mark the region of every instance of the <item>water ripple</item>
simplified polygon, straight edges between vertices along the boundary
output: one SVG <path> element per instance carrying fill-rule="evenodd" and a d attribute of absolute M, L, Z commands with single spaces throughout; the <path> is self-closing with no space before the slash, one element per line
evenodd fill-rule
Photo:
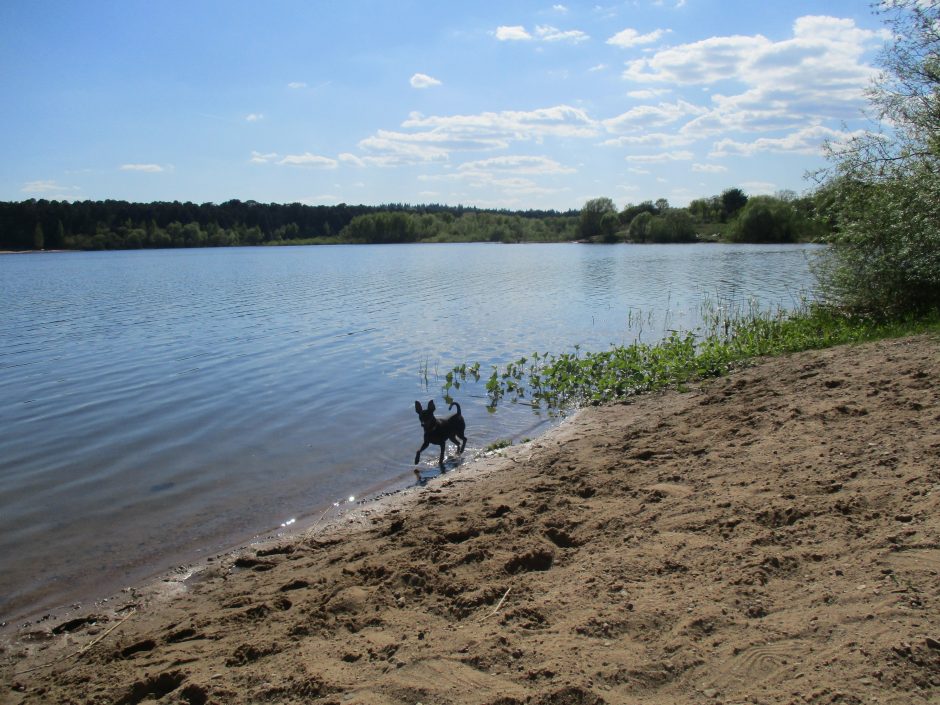
<path fill-rule="evenodd" d="M 0 337 L 0 620 L 116 587 L 203 550 L 222 547 L 366 488 L 405 481 L 421 437 L 412 400 L 441 396 L 439 375 L 460 362 L 481 361 L 484 370 L 533 351 L 559 351 L 654 339 L 673 325 L 695 326 L 702 300 L 792 306 L 811 285 L 806 258 L 813 248 L 728 246 L 443 245 L 77 253 L 0 257 Z M 460 396 L 473 449 L 500 437 L 534 435 L 547 422 L 524 407 L 504 407 L 490 415 L 480 391 Z M 645 322 L 639 328 L 627 326 L 632 312 Z"/>

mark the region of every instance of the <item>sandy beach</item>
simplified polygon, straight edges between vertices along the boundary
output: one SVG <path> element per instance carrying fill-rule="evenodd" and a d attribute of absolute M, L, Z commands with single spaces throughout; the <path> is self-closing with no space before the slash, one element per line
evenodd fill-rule
<path fill-rule="evenodd" d="M 249 547 L 101 604 L 11 633 L 1 651 L 0 703 L 266 703 L 544 705 L 715 703 L 938 703 L 940 694 L 940 339 L 921 336 L 774 358 L 687 391 L 644 396 L 626 404 L 586 409 L 540 439 L 464 465 L 422 486 L 352 510 L 297 537 Z"/>

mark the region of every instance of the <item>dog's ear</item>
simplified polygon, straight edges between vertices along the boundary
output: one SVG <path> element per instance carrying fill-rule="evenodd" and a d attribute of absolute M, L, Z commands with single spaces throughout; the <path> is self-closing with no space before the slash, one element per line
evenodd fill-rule
<path fill-rule="evenodd" d="M 416 413 L 421 414 L 422 412 L 422 407 L 420 402 L 419 401 L 415 401 L 415 407 Z"/>
<path fill-rule="evenodd" d="M 436 407 L 433 399 L 428 402 L 428 403 L 427 407 L 428 411 L 433 412 L 436 410 Z"/>

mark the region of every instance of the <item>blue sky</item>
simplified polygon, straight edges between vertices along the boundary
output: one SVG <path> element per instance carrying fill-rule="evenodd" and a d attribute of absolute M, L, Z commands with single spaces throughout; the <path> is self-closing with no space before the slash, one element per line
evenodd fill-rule
<path fill-rule="evenodd" d="M 618 206 L 663 197 L 678 206 L 736 185 L 752 195 L 788 189 L 801 193 L 811 186 L 803 174 L 822 165 L 822 140 L 839 140 L 863 127 L 864 91 L 887 33 L 863 0 L 804 1 L 646 0 L 598 3 L 366 1 L 93 1 L 5 0 L 0 6 L 0 132 L 0 201 L 30 198 L 223 201 L 231 199 L 318 204 L 444 203 L 506 208 L 578 208 L 589 198 L 608 195 Z"/>

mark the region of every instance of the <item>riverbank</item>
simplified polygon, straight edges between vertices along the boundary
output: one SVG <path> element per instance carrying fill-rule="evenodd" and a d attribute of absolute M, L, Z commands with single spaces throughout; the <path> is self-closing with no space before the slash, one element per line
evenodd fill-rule
<path fill-rule="evenodd" d="M 112 611 L 22 636 L 3 651 L 3 698 L 13 703 L 107 702 L 248 703 L 539 703 L 928 703 L 940 694 L 940 473 L 940 343 L 936 336 L 919 336 L 779 357 L 681 393 L 650 394 L 630 404 L 590 408 L 544 437 L 480 463 L 469 464 L 421 489 L 364 508 L 290 542 L 275 543 L 212 563 L 193 578 L 165 583 L 162 591 L 125 594 Z"/>

